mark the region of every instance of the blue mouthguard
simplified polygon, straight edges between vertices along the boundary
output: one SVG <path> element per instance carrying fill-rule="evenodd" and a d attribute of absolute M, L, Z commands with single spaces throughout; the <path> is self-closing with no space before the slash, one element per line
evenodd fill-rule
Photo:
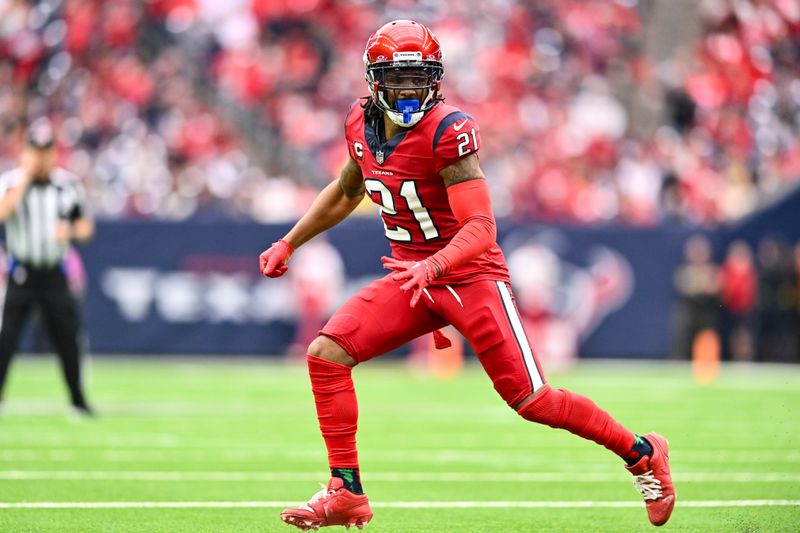
<path fill-rule="evenodd" d="M 406 124 L 410 123 L 412 118 L 412 113 L 419 110 L 420 104 L 418 99 L 397 99 L 397 109 L 403 113 L 403 122 Z"/>

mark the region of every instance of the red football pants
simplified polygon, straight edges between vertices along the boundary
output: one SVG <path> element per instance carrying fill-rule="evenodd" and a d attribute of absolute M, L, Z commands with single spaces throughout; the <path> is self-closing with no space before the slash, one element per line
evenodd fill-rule
<path fill-rule="evenodd" d="M 468 340 L 501 397 L 526 419 L 564 429 L 604 445 L 619 455 L 629 452 L 635 437 L 588 399 L 576 394 L 550 389 L 525 333 L 508 284 L 501 281 L 480 281 L 464 284 L 430 287 L 414 309 L 409 306 L 411 293 L 399 291 L 399 283 L 390 279 L 391 274 L 366 286 L 340 308 L 320 333 L 331 338 L 359 363 L 397 348 L 419 336 L 451 324 Z M 351 378 L 336 371 L 326 383 L 326 369 L 319 367 L 320 371 L 311 373 L 322 434 L 336 434 L 332 440 L 326 437 L 331 467 L 345 467 L 336 461 L 356 462 L 355 437 L 358 411 L 349 405 L 355 401 Z M 352 453 L 342 453 L 342 438 L 349 439 L 352 432 Z M 536 396 L 523 406 L 519 405 L 535 392 Z M 331 380 L 339 383 L 330 387 Z"/>
<path fill-rule="evenodd" d="M 458 329 L 471 345 L 498 392 L 509 405 L 515 406 L 544 384 L 544 375 L 526 337 L 509 286 L 505 282 L 481 281 L 465 284 L 428 287 L 427 292 L 414 309 L 409 306 L 411 292 L 405 293 L 399 290 L 399 283 L 389 279 L 391 274 L 366 286 L 340 308 L 320 332 L 331 338 L 359 363 L 395 349 L 419 336 L 451 324 Z"/>

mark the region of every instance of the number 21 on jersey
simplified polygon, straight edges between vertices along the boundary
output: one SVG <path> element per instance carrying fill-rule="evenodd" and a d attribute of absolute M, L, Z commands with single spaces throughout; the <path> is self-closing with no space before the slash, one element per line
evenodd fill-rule
<path fill-rule="evenodd" d="M 462 157 L 473 151 L 478 149 L 478 142 L 475 129 L 473 127 L 470 133 L 464 132 L 460 133 L 455 139 L 460 142 L 457 147 L 459 156 Z M 469 138 L 471 134 L 472 139 Z"/>
<path fill-rule="evenodd" d="M 411 242 L 412 238 L 409 230 L 400 226 L 390 228 L 386 221 L 386 216 L 396 216 L 398 213 L 392 193 L 384 183 L 376 179 L 364 179 L 365 189 L 371 194 L 378 194 L 380 198 L 380 208 L 384 225 L 386 237 L 391 240 L 401 242 Z M 422 203 L 417 192 L 416 183 L 410 179 L 402 182 L 399 193 L 412 213 L 424 236 L 426 241 L 437 238 L 439 234 L 427 209 Z"/>

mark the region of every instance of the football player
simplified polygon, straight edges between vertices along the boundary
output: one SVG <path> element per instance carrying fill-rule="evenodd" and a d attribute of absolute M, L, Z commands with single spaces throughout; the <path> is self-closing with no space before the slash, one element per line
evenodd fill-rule
<path fill-rule="evenodd" d="M 358 409 L 351 373 L 352 367 L 400 346 L 423 334 L 433 333 L 440 347 L 448 342 L 437 330 L 451 323 L 469 341 L 500 396 L 524 419 L 566 430 L 604 446 L 623 459 L 645 501 L 649 520 L 657 526 L 667 522 L 676 499 L 668 463 L 668 441 L 659 434 L 635 435 L 585 396 L 549 386 L 522 326 L 510 286 L 506 262 L 496 241 L 496 229 L 488 188 L 477 155 L 481 145 L 479 126 L 470 115 L 444 102 L 440 91 L 443 76 L 442 49 L 430 29 L 412 20 L 396 20 L 383 25 L 368 39 L 364 59 L 370 95 L 353 103 L 346 118 L 345 134 L 350 156 L 338 180 L 328 185 L 289 233 L 260 255 L 260 271 L 267 277 L 284 275 L 292 252 L 308 240 L 345 219 L 367 194 L 379 207 L 393 256 L 380 258 L 390 274 L 366 286 L 336 312 L 309 347 L 307 361 L 321 431 L 327 448 L 331 475 L 329 484 L 306 504 L 282 511 L 281 520 L 304 530 L 333 525 L 364 526 L 373 515 L 360 481 L 356 441 Z"/>

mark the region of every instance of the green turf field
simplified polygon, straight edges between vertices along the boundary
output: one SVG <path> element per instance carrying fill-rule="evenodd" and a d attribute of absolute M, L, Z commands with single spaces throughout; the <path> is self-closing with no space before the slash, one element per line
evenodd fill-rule
<path fill-rule="evenodd" d="M 277 519 L 283 502 L 305 502 L 327 478 L 325 450 L 316 425 L 307 377 L 302 367 L 255 361 L 185 360 L 94 360 L 91 373 L 91 395 L 102 415 L 94 421 L 66 416 L 65 393 L 54 360 L 22 358 L 14 363 L 0 421 L 0 530 L 4 532 L 250 532 L 293 531 Z M 442 382 L 407 371 L 407 367 L 377 362 L 354 371 L 361 406 L 360 441 L 363 480 L 376 514 L 366 531 L 399 532 L 645 531 L 651 529 L 641 502 L 619 460 L 604 449 L 560 431 L 528 424 L 504 406 L 479 368 L 470 368 L 455 381 Z M 586 393 L 637 432 L 657 430 L 669 437 L 679 504 L 664 531 L 800 531 L 800 369 L 791 367 L 727 367 L 714 386 L 694 386 L 687 367 L 672 365 L 624 365 L 612 362 L 583 365 L 571 373 L 550 375 L 552 383 Z"/>

